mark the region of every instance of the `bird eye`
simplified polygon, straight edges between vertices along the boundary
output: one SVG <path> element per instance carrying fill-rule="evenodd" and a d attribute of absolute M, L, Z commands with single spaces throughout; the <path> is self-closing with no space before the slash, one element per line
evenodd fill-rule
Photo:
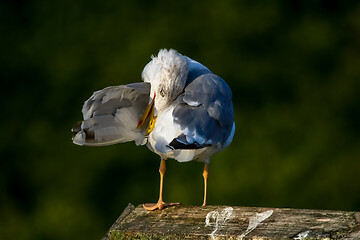
<path fill-rule="evenodd" d="M 165 92 L 163 88 L 161 87 L 159 91 L 159 92 L 162 98 L 163 97 L 165 96 Z"/>

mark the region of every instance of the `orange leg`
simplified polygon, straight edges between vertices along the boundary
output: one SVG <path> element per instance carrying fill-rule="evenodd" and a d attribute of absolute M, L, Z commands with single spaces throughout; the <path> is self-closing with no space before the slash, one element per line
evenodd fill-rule
<path fill-rule="evenodd" d="M 168 206 L 180 205 L 180 203 L 166 203 L 164 202 L 162 197 L 163 193 L 163 181 L 164 175 L 166 171 L 166 167 L 165 160 L 163 159 L 161 159 L 160 168 L 159 166 L 160 180 L 160 184 L 159 199 L 157 203 L 156 204 L 152 203 L 149 203 L 143 204 L 144 209 L 151 211 L 158 209 L 160 210 Z"/>
<path fill-rule="evenodd" d="M 204 196 L 203 205 L 201 206 L 206 206 L 207 198 L 207 183 L 209 172 L 209 163 L 205 163 L 204 170 L 203 170 L 204 186 Z"/>

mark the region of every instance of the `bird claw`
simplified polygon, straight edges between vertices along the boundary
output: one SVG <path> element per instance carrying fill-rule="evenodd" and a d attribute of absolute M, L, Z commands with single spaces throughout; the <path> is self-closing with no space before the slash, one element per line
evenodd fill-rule
<path fill-rule="evenodd" d="M 172 206 L 181 205 L 181 203 L 166 203 L 162 201 L 155 204 L 156 203 L 147 203 L 143 204 L 143 208 L 148 211 L 153 211 L 157 209 L 161 210 L 167 207 Z"/>

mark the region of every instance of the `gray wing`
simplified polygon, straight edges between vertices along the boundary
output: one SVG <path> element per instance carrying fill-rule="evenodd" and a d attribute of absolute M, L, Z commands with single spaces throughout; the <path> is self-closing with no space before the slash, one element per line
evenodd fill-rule
<path fill-rule="evenodd" d="M 195 78 L 185 89 L 183 94 L 178 97 L 176 106 L 173 113 L 174 122 L 180 126 L 182 133 L 180 136 L 172 141 L 169 146 L 175 149 L 193 149 L 200 148 L 211 145 L 222 147 L 226 142 L 232 130 L 234 118 L 231 90 L 224 80 L 217 76 L 211 73 L 208 73 Z"/>
<path fill-rule="evenodd" d="M 187 81 L 187 85 L 189 84 L 195 79 L 200 76 L 211 72 L 210 70 L 200 63 L 188 57 L 184 56 L 186 58 L 188 65 L 189 71 Z"/>
<path fill-rule="evenodd" d="M 74 126 L 73 130 L 76 134 L 73 139 L 73 143 L 80 145 L 98 146 L 114 144 L 120 142 L 135 141 L 137 145 L 144 144 L 144 134 L 145 128 L 137 129 L 137 125 L 148 104 L 150 89 L 150 84 L 143 82 L 125 85 L 108 87 L 96 92 L 84 103 L 82 111 L 84 120 L 77 125 L 79 126 Z"/>

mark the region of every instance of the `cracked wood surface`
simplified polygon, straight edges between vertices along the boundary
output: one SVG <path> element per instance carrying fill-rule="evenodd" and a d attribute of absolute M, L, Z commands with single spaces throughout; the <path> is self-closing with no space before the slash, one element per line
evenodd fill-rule
<path fill-rule="evenodd" d="M 102 240 L 137 239 L 296 239 L 360 239 L 360 212 L 348 212 L 342 211 L 320 210 L 289 209 L 275 208 L 243 207 L 231 206 L 208 206 L 204 207 L 184 206 L 171 207 L 160 210 L 150 212 L 143 209 L 141 205 L 135 207 L 129 204 Z"/>

